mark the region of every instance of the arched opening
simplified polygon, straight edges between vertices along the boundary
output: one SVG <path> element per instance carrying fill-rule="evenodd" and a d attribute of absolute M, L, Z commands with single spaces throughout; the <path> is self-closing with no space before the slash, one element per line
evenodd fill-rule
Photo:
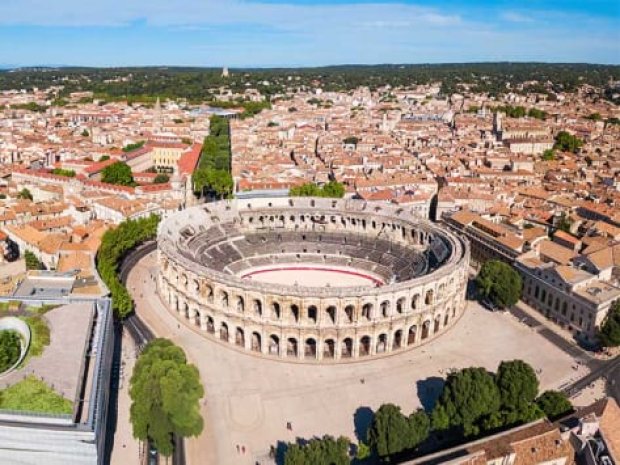
<path fill-rule="evenodd" d="M 299 308 L 297 305 L 293 304 L 290 308 L 291 312 L 291 317 L 294 322 L 298 322 L 299 320 Z"/>
<path fill-rule="evenodd" d="M 366 356 L 370 354 L 371 337 L 367 336 L 363 336 L 360 341 L 359 354 L 361 356 Z"/>
<path fill-rule="evenodd" d="M 335 306 L 329 306 L 326 310 L 327 318 L 328 316 L 327 321 L 333 324 L 337 323 L 336 322 L 336 312 L 337 310 Z"/>
<path fill-rule="evenodd" d="M 350 338 L 346 338 L 342 341 L 341 352 L 341 358 L 348 358 L 352 357 L 353 353 L 353 340 Z"/>
<path fill-rule="evenodd" d="M 253 332 L 252 335 L 251 346 L 251 350 L 260 353 L 262 350 L 261 339 L 261 335 L 257 332 Z"/>
<path fill-rule="evenodd" d="M 208 316 L 207 319 L 207 332 L 211 334 L 212 334 L 215 332 L 215 328 L 214 321 L 212 317 Z"/>
<path fill-rule="evenodd" d="M 434 325 L 433 332 L 434 334 L 438 332 L 440 328 L 441 324 L 441 316 L 437 316 L 434 321 Z"/>
<path fill-rule="evenodd" d="M 380 305 L 380 309 L 382 317 L 384 317 L 384 318 L 388 316 L 390 304 L 389 301 L 383 301 Z"/>
<path fill-rule="evenodd" d="M 425 299 L 425 304 L 428 305 L 432 305 L 434 301 L 434 294 L 433 290 L 429 290 L 426 292 Z"/>
<path fill-rule="evenodd" d="M 421 300 L 420 294 L 416 294 L 412 299 L 411 306 L 412 310 L 418 310 L 420 307 L 420 298 Z"/>
<path fill-rule="evenodd" d="M 243 297 L 239 296 L 237 297 L 236 308 L 237 312 L 241 313 L 244 312 L 244 301 Z"/>
<path fill-rule="evenodd" d="M 279 303 L 275 302 L 274 301 L 271 305 L 271 311 L 273 320 L 274 319 L 280 319 L 281 312 Z"/>
<path fill-rule="evenodd" d="M 396 350 L 401 348 L 402 346 L 402 330 L 397 330 L 394 334 L 392 346 L 392 350 Z"/>
<path fill-rule="evenodd" d="M 304 357 L 307 358 L 316 358 L 317 353 L 316 346 L 316 340 L 312 338 L 308 338 L 305 342 L 304 353 Z"/>
<path fill-rule="evenodd" d="M 372 309 L 373 305 L 371 303 L 367 303 L 363 305 L 362 310 L 362 318 L 366 318 L 368 320 L 372 319 L 371 318 Z"/>
<path fill-rule="evenodd" d="M 200 327 L 201 321 L 201 316 L 198 310 L 194 310 L 194 315 L 193 322 L 196 326 Z"/>
<path fill-rule="evenodd" d="M 222 291 L 220 295 L 220 303 L 222 307 L 227 308 L 229 303 L 228 294 L 226 291 Z"/>
<path fill-rule="evenodd" d="M 207 285 L 205 288 L 204 293 L 206 297 L 208 303 L 213 303 L 214 299 L 214 294 L 213 289 L 212 287 Z"/>
<path fill-rule="evenodd" d="M 258 316 L 261 316 L 262 314 L 262 304 L 260 300 L 256 299 L 254 299 L 253 304 L 253 309 L 254 313 Z"/>
<path fill-rule="evenodd" d="M 376 351 L 376 353 L 384 353 L 387 349 L 387 335 L 385 334 L 380 334 L 377 340 Z"/>
<path fill-rule="evenodd" d="M 347 323 L 351 323 L 353 322 L 354 308 L 352 305 L 349 305 L 345 307 L 344 311 L 346 322 Z"/>
<path fill-rule="evenodd" d="M 220 330 L 220 339 L 224 341 L 228 341 L 229 335 L 228 325 L 227 324 L 223 322 L 221 325 Z"/>
<path fill-rule="evenodd" d="M 334 358 L 335 354 L 335 341 L 332 339 L 328 339 L 324 341 L 323 348 L 323 358 Z"/>
<path fill-rule="evenodd" d="M 405 304 L 406 299 L 404 297 L 398 299 L 396 305 L 396 311 L 400 314 L 402 314 L 404 312 Z"/>
<path fill-rule="evenodd" d="M 307 314 L 309 322 L 316 324 L 317 322 L 317 317 L 318 311 L 316 306 L 313 305 L 308 307 Z"/>
<path fill-rule="evenodd" d="M 422 332 L 422 340 L 426 339 L 429 335 L 430 328 L 431 324 L 431 322 L 427 320 L 423 323 Z"/>
<path fill-rule="evenodd" d="M 412 325 L 409 329 L 408 334 L 407 344 L 410 345 L 416 343 L 417 327 L 416 325 Z"/>
<path fill-rule="evenodd" d="M 244 347 L 245 345 L 245 340 L 244 333 L 243 329 L 238 327 L 236 330 L 235 337 L 235 344 L 239 346 Z"/>
<path fill-rule="evenodd" d="M 294 338 L 289 338 L 287 341 L 287 347 L 286 351 L 287 357 L 297 357 L 298 355 L 298 344 L 296 339 Z"/>
<path fill-rule="evenodd" d="M 448 325 L 450 316 L 449 317 L 449 313 L 446 313 L 445 317 L 444 318 L 444 327 Z"/>
<path fill-rule="evenodd" d="M 269 341 L 269 354 L 272 355 L 278 356 L 279 354 L 279 340 L 278 336 L 274 335 L 271 335 Z"/>

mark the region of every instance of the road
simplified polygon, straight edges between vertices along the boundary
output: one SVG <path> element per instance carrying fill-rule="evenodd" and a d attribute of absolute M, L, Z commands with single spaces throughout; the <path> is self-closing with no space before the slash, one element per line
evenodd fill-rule
<path fill-rule="evenodd" d="M 139 318 L 137 314 L 133 313 L 124 320 L 123 324 L 135 342 L 138 352 L 140 352 L 148 342 L 156 338 L 156 336 L 150 328 Z M 143 258 L 150 253 L 156 250 L 157 245 L 155 241 L 149 241 L 130 252 L 124 259 L 120 267 L 119 274 L 119 278 L 125 286 L 127 278 L 132 268 Z M 186 461 L 185 452 L 185 447 L 183 438 L 175 435 L 173 440 L 175 445 L 172 461 L 172 465 L 185 465 Z"/>
<path fill-rule="evenodd" d="M 620 403 L 620 355 L 610 360 L 599 360 L 577 345 L 567 340 L 546 326 L 538 319 L 517 306 L 513 306 L 509 310 L 513 315 L 525 324 L 535 330 L 542 336 L 557 347 L 575 359 L 587 366 L 589 373 L 578 380 L 562 388 L 563 392 L 570 396 L 574 395 L 587 387 L 592 383 L 603 376 L 607 381 L 608 393 L 614 397 Z"/>

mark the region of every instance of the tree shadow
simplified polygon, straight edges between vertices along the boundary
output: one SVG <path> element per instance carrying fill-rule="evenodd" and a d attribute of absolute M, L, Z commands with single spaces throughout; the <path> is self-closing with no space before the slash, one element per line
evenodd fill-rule
<path fill-rule="evenodd" d="M 358 441 L 367 442 L 367 432 L 370 427 L 374 417 L 374 413 L 372 409 L 368 407 L 364 406 L 365 407 L 360 407 L 355 411 L 353 420 L 354 422 L 355 435 Z"/>
<path fill-rule="evenodd" d="M 285 454 L 288 447 L 287 443 L 283 441 L 278 441 L 275 447 L 275 459 L 276 465 L 284 465 L 285 459 Z"/>
<path fill-rule="evenodd" d="M 416 381 L 417 395 L 424 409 L 428 414 L 432 411 L 443 390 L 445 379 L 438 377 L 430 377 L 423 380 Z"/>

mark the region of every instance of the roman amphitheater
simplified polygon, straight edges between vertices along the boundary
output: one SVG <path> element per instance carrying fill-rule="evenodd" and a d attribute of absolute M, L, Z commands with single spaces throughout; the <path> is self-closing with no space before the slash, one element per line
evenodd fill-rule
<path fill-rule="evenodd" d="M 417 217 L 411 209 L 395 205 L 367 203 L 363 201 L 303 198 L 276 198 L 226 201 L 193 207 L 170 216 L 160 224 L 158 237 L 159 293 L 171 312 L 177 312 L 207 338 L 218 339 L 238 348 L 268 357 L 292 361 L 331 362 L 378 357 L 391 352 L 408 350 L 437 337 L 458 321 L 464 309 L 469 257 L 469 248 L 461 238 L 426 220 Z"/>

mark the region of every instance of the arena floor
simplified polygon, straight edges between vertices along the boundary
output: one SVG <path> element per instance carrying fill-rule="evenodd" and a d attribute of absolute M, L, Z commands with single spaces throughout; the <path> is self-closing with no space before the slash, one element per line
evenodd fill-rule
<path fill-rule="evenodd" d="M 318 265 L 280 264 L 276 267 L 264 267 L 253 269 L 245 270 L 241 273 L 241 277 L 246 280 L 251 280 L 257 282 L 293 286 L 316 287 L 339 287 L 368 286 L 373 287 L 383 285 L 383 281 L 378 277 L 366 272 L 351 268 L 325 267 Z"/>

